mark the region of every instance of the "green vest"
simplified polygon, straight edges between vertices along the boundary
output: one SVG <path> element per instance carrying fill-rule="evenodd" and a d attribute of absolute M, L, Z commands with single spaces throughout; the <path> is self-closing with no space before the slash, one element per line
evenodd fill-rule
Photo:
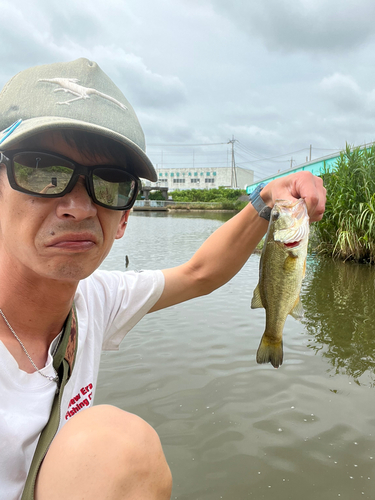
<path fill-rule="evenodd" d="M 46 455 L 50 445 L 56 434 L 59 426 L 60 416 L 60 409 L 62 397 L 65 386 L 69 379 L 73 370 L 76 354 L 78 342 L 78 327 L 76 319 L 76 313 L 74 303 L 66 321 L 61 341 L 55 354 L 53 360 L 53 366 L 57 373 L 59 378 L 59 389 L 54 398 L 52 407 L 49 419 L 40 436 L 33 458 L 26 481 L 21 500 L 34 500 L 34 492 L 37 475 L 43 460 Z"/>

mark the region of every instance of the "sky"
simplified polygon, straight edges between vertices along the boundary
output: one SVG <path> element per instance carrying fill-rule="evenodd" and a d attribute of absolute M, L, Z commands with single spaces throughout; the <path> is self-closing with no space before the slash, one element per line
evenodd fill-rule
<path fill-rule="evenodd" d="M 375 2 L 371 0 L 197 0 L 63 0 L 0 0 L 2 23 L 0 33 L 1 87 L 16 73 L 31 66 L 71 60 L 83 57 L 96 61 L 122 91 L 135 109 L 146 136 L 147 152 L 154 164 L 161 167 L 226 166 L 231 162 L 232 140 L 237 165 L 254 171 L 255 180 L 306 162 L 310 155 L 314 159 L 340 151 L 347 144 L 357 146 L 375 141 Z"/>

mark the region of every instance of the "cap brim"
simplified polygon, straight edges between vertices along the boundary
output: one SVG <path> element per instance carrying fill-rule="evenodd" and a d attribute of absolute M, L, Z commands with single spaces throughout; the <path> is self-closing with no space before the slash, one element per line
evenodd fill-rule
<path fill-rule="evenodd" d="M 46 131 L 64 130 L 78 130 L 102 136 L 112 140 L 123 146 L 128 160 L 128 167 L 129 171 L 137 176 L 154 182 L 157 181 L 157 174 L 151 162 L 143 150 L 136 144 L 122 135 L 104 127 L 82 121 L 69 118 L 59 117 L 47 116 L 45 117 L 40 117 L 24 120 L 0 145 L 0 150 L 3 151 L 12 147 L 23 140 Z"/>

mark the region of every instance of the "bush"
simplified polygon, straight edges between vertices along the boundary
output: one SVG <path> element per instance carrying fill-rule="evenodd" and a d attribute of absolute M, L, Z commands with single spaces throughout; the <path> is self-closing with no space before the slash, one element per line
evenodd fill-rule
<path fill-rule="evenodd" d="M 165 201 L 165 199 L 161 191 L 151 191 L 149 194 L 149 199 L 152 200 L 160 200 Z"/>
<path fill-rule="evenodd" d="M 375 147 L 364 149 L 352 149 L 347 145 L 346 150 L 342 152 L 333 171 L 323 173 L 324 184 L 327 190 L 327 197 L 326 210 L 322 220 L 316 227 L 316 235 L 319 241 L 318 250 L 322 253 L 345 260 L 349 259 L 358 262 L 375 263 Z"/>
<path fill-rule="evenodd" d="M 176 191 L 171 192 L 168 194 L 172 197 L 173 201 L 182 202 L 220 202 L 229 201 L 236 202 L 241 195 L 246 194 L 245 190 L 227 188 L 219 187 L 220 188 L 206 189 L 196 189 Z"/>

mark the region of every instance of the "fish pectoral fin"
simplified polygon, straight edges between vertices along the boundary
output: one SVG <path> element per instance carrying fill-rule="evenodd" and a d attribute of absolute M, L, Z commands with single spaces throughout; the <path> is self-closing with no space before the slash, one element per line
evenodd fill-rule
<path fill-rule="evenodd" d="M 294 307 L 289 314 L 295 318 L 296 319 L 302 319 L 304 315 L 304 311 L 302 303 L 299 297 L 298 298 Z"/>
<path fill-rule="evenodd" d="M 256 358 L 257 364 L 264 364 L 270 362 L 275 369 L 282 365 L 283 359 L 283 343 L 281 338 L 279 342 L 270 341 L 267 336 L 263 335 L 257 353 Z"/>
<path fill-rule="evenodd" d="M 253 309 L 260 308 L 264 308 L 264 306 L 261 299 L 259 285 L 259 283 L 254 290 L 251 304 L 251 308 Z"/>

